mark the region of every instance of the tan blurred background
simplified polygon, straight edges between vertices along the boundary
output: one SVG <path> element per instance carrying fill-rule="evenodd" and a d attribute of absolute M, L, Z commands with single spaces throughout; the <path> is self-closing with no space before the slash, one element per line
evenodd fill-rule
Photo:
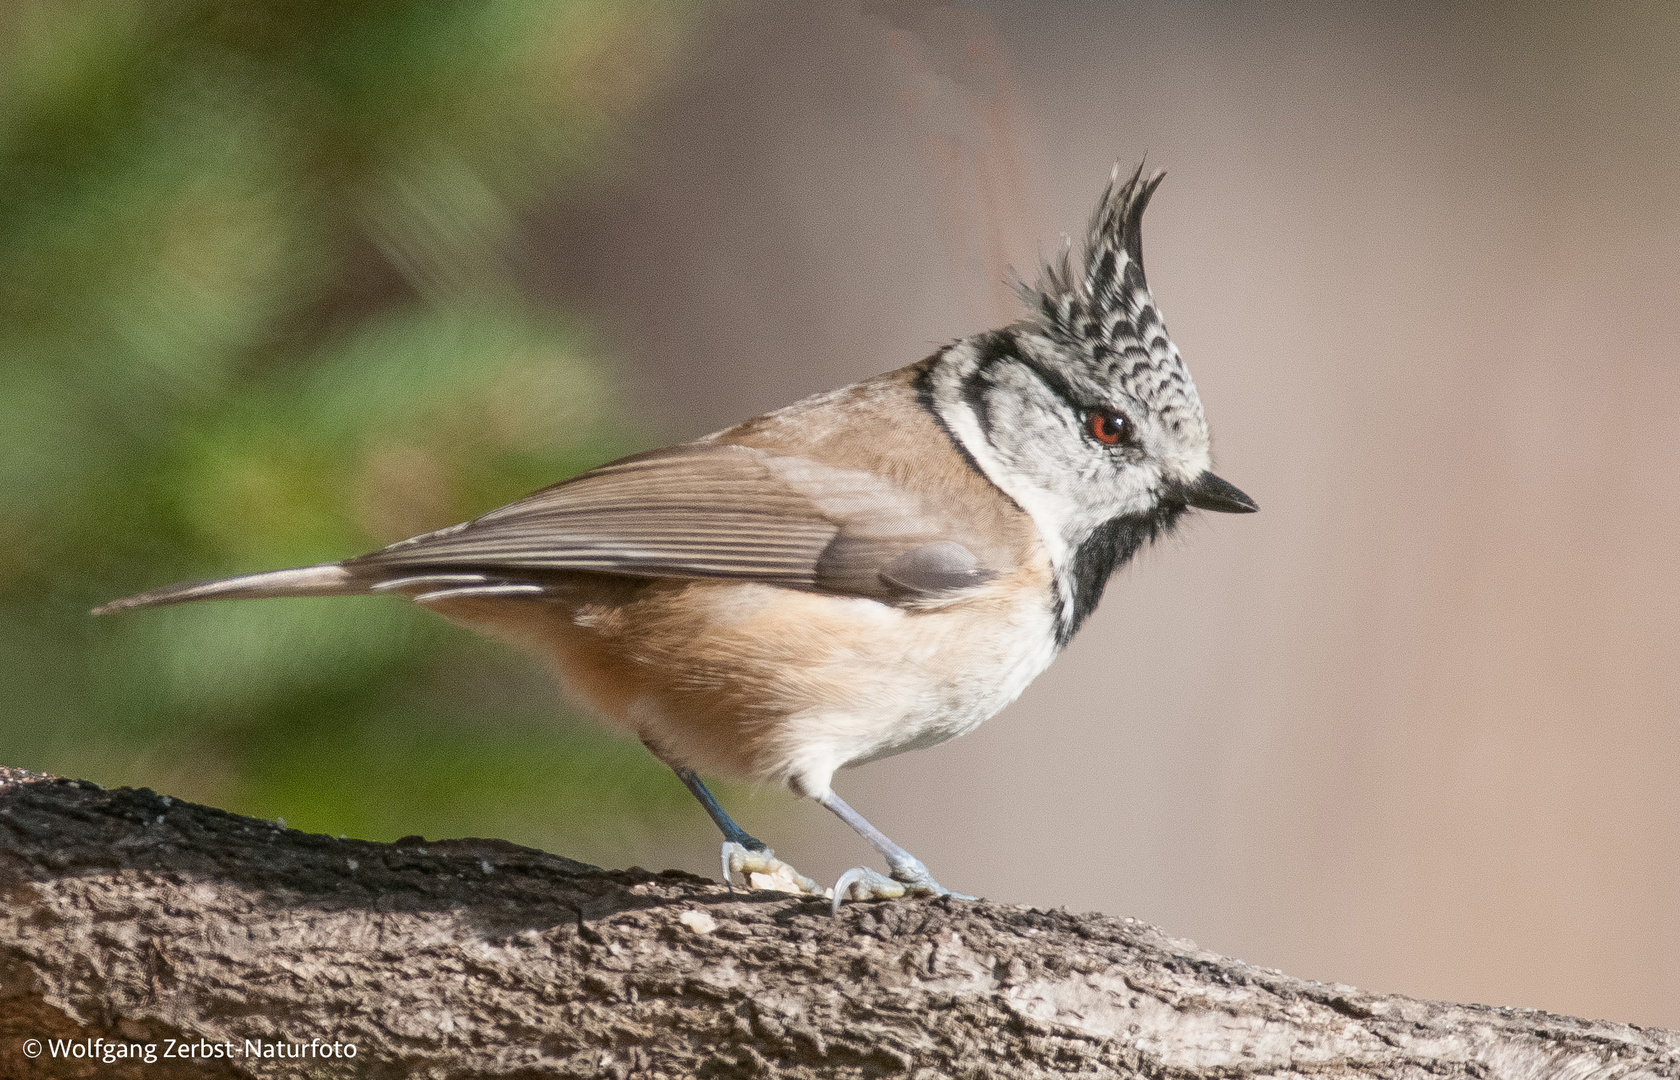
<path fill-rule="evenodd" d="M 1680 10 L 1669 4 L 1564 5 L 731 3 L 726 0 L 34 0 L 0 7 L 0 764 L 139 786 L 336 836 L 495 835 L 608 865 L 677 865 L 715 875 L 716 834 L 668 769 L 567 711 L 535 665 L 390 598 L 198 605 L 91 620 L 93 605 L 161 583 L 335 559 L 467 517 L 617 455 L 693 435 L 926 355 L 943 342 L 1016 317 L 1007 277 L 1080 230 L 1114 162 L 1168 168 L 1145 227 L 1150 281 L 1202 389 L 1224 474 L 1264 507 L 1256 517 L 1203 516 L 1123 572 L 1069 653 L 1008 712 L 964 740 L 841 775 L 837 789 L 953 886 L 1000 900 L 1134 915 L 1252 962 L 1371 988 L 1680 1026 L 1680 647 Z M 720 786 L 722 799 L 794 864 L 826 880 L 872 853 L 838 821 L 781 791 Z"/>
<path fill-rule="evenodd" d="M 946 340 L 1014 317 L 1004 275 L 1081 227 L 1113 162 L 1168 169 L 1145 229 L 1149 277 L 1208 406 L 1222 473 L 1260 501 L 1257 517 L 1198 519 L 1119 577 L 1083 635 L 1017 705 L 967 739 L 840 776 L 837 789 L 953 886 L 1000 900 L 1135 915 L 1254 963 L 1372 988 L 1680 1027 L 1680 305 L 1680 19 L 1672 5 L 986 4 L 751 5 L 712 17 L 670 89 L 619 146 L 615 167 L 543 210 L 521 245 L 525 279 L 542 299 L 591 311 L 624 361 L 649 438 L 694 436 L 794 398 L 918 359 Z M 866 855 L 862 844 L 820 811 L 764 791 L 745 808 L 747 824 L 808 872 L 829 878 Z M 669 857 L 708 873 L 712 842 L 698 821 L 691 836 L 666 836 Z M 655 861 L 643 840 L 622 861 Z"/>

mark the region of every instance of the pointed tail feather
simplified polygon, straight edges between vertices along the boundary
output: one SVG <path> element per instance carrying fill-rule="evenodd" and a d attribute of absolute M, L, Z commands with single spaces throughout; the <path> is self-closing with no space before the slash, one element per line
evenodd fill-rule
<path fill-rule="evenodd" d="M 316 566 L 252 574 L 208 582 L 171 585 L 113 601 L 93 610 L 92 614 L 99 615 L 137 608 L 160 606 L 209 599 L 265 598 L 269 597 L 349 595 L 366 591 L 366 583 L 356 578 L 340 564 L 322 564 Z"/>

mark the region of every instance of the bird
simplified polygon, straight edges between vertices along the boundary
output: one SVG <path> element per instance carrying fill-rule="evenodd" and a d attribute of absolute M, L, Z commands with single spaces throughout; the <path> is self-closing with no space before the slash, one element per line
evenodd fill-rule
<path fill-rule="evenodd" d="M 1258 504 L 1212 471 L 1209 431 L 1196 388 L 1145 281 L 1141 219 L 1164 174 L 1112 171 L 1077 255 L 1068 241 L 1031 284 L 1015 281 L 1026 311 L 1014 324 L 954 340 L 919 362 L 787 406 L 701 438 L 609 462 L 475 518 L 337 562 L 158 588 L 103 605 L 94 614 L 212 599 L 391 594 L 535 654 L 603 718 L 639 738 L 690 790 L 720 830 L 723 881 L 829 897 L 833 901 L 952 895 L 919 859 L 887 837 L 833 791 L 837 771 L 960 737 L 999 712 L 1048 667 L 1094 610 L 1114 572 L 1193 509 L 1247 514 Z M 735 823 L 700 774 L 782 784 L 836 814 L 875 848 L 889 872 L 855 866 L 825 890 Z"/>

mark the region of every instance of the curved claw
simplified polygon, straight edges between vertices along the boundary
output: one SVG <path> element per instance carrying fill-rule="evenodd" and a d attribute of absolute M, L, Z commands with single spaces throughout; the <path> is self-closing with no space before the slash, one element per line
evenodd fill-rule
<path fill-rule="evenodd" d="M 789 864 L 775 857 L 774 851 L 767 848 L 755 851 L 733 841 L 727 841 L 722 844 L 720 855 L 723 881 L 730 890 L 734 891 L 734 878 L 738 873 L 749 888 L 770 890 L 798 894 L 827 896 L 827 892 L 812 879 L 800 873 Z"/>
<path fill-rule="evenodd" d="M 855 867 L 843 873 L 833 887 L 831 914 L 837 916 L 844 900 L 895 899 L 905 896 L 909 891 L 909 887 L 883 875 L 868 867 Z"/>
<path fill-rule="evenodd" d="M 896 899 L 906 896 L 921 896 L 932 897 L 949 896 L 956 899 L 973 901 L 978 898 L 966 894 L 956 893 L 942 886 L 922 869 L 921 873 L 906 872 L 904 877 L 889 877 L 867 867 L 855 867 L 842 874 L 834 886 L 831 913 L 837 915 L 843 902 L 847 899 L 857 900 Z"/>

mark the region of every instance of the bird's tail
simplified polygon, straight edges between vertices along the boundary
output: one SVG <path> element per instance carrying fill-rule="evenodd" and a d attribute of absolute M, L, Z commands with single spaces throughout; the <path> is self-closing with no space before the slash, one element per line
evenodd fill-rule
<path fill-rule="evenodd" d="M 366 584 L 356 578 L 340 564 L 329 563 L 315 566 L 258 573 L 207 582 L 170 585 L 113 601 L 93 610 L 92 614 L 99 615 L 132 609 L 167 605 L 209 599 L 237 599 L 294 596 L 321 596 L 348 595 L 367 591 Z"/>

